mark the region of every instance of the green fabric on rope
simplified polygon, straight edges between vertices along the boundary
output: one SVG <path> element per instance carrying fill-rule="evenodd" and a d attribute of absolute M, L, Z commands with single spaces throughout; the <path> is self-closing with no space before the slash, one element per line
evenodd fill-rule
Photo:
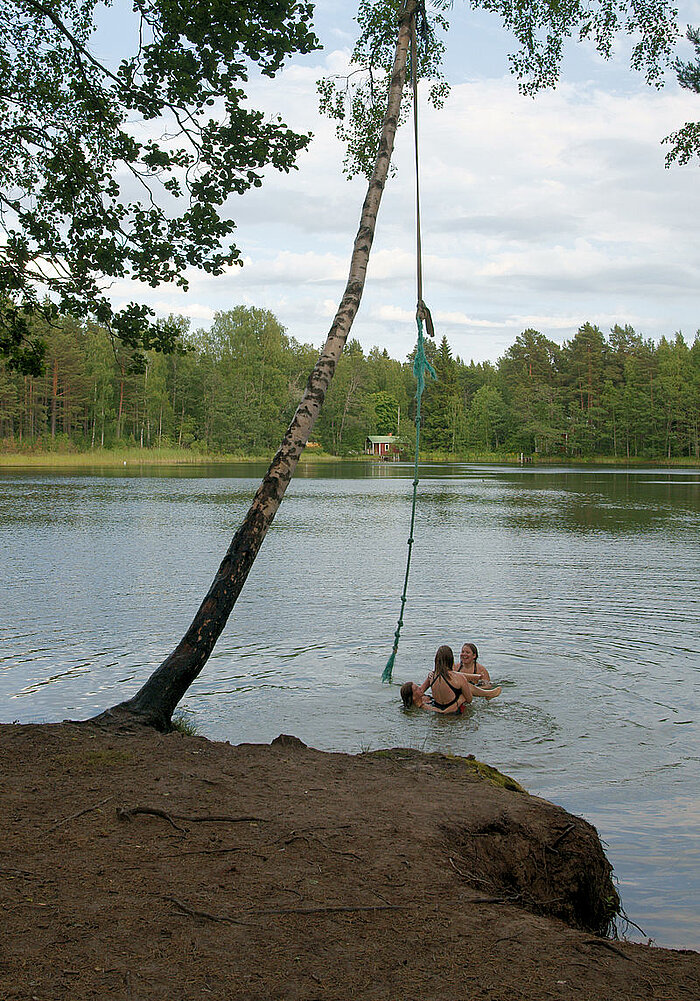
<path fill-rule="evenodd" d="M 400 634 L 403 623 L 403 617 L 407 596 L 407 590 L 412 550 L 414 539 L 414 528 L 417 498 L 419 453 L 421 418 L 421 400 L 425 387 L 425 377 L 427 372 L 433 379 L 437 378 L 435 370 L 428 361 L 425 353 L 422 317 L 417 315 L 418 338 L 413 370 L 417 383 L 417 387 L 415 397 L 417 402 L 416 411 L 416 437 L 413 488 L 413 497 L 409 536 L 408 541 L 408 552 L 400 612 L 397 627 L 395 632 L 393 649 L 382 674 L 382 682 L 391 682 L 394 664 L 399 644 Z"/>

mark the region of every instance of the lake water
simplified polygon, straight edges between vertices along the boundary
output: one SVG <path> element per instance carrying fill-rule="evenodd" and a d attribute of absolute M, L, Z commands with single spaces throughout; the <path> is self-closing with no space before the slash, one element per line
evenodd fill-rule
<path fill-rule="evenodd" d="M 630 939 L 700 949 L 700 724 L 697 695 L 700 660 L 700 470 L 634 470 L 443 465 L 422 465 L 414 552 L 405 622 L 392 686 L 379 681 L 392 645 L 405 566 L 413 469 L 406 464 L 338 464 L 303 466 L 294 479 L 223 636 L 182 706 L 206 737 L 265 743 L 284 731 L 317 748 L 353 752 L 395 745 L 477 756 L 596 825 L 615 868 L 626 914 L 644 930 L 628 929 Z M 82 719 L 133 694 L 186 630 L 265 469 L 259 465 L 0 473 L 0 721 Z M 398 686 L 407 679 L 422 681 L 441 642 L 458 650 L 464 640 L 473 641 L 504 694 L 494 701 L 477 700 L 466 716 L 452 720 L 400 709 Z"/>

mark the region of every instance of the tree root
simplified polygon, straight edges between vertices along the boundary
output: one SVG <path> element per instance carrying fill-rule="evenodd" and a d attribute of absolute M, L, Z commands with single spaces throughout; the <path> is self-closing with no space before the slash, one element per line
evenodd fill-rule
<path fill-rule="evenodd" d="M 174 897 L 168 896 L 165 899 L 175 904 L 181 911 L 190 916 L 221 923 L 248 924 L 248 922 L 243 921 L 223 915 L 218 916 L 205 911 L 201 911 L 190 907 Z"/>
<path fill-rule="evenodd" d="M 174 820 L 180 820 L 190 823 L 211 822 L 216 823 L 220 822 L 229 823 L 254 822 L 268 823 L 268 819 L 256 816 L 243 816 L 207 815 L 195 816 L 176 814 L 169 814 L 165 811 L 160 809 L 142 806 L 137 806 L 129 808 L 116 807 L 117 816 L 122 820 L 131 821 L 136 814 L 151 815 L 165 819 L 178 831 L 184 830 Z"/>
<path fill-rule="evenodd" d="M 253 910 L 243 912 L 246 918 L 261 916 L 295 914 L 346 913 L 355 912 L 374 912 L 392 910 L 403 910 L 408 909 L 401 905 L 382 904 L 384 905 L 337 905 L 309 907 L 276 908 Z M 192 908 L 175 897 L 167 896 L 165 899 L 173 903 L 182 911 L 190 916 L 222 923 L 249 924 L 251 922 L 225 915 L 215 915 L 208 912 Z"/>
<path fill-rule="evenodd" d="M 401 905 L 382 904 L 384 905 L 346 905 L 309 907 L 287 908 L 264 909 L 248 912 L 248 916 L 267 915 L 298 914 L 334 913 L 351 912 L 373 912 L 391 910 L 404 910 L 408 907 Z"/>
<path fill-rule="evenodd" d="M 575 824 L 572 823 L 565 828 L 554 840 L 552 843 L 544 846 L 547 850 L 556 851 L 556 847 L 564 838 L 568 834 L 575 828 Z"/>
<path fill-rule="evenodd" d="M 637 961 L 633 958 L 627 955 L 609 941 L 602 939 L 588 939 L 583 942 L 584 945 L 595 945 L 606 949 L 621 957 L 629 962 L 636 963 Z"/>
<path fill-rule="evenodd" d="M 44 833 L 46 835 L 61 826 L 88 813 L 98 809 L 115 797 L 109 796 L 94 805 L 87 807 L 71 815 L 56 822 L 48 828 Z"/>
<path fill-rule="evenodd" d="M 136 807 L 128 809 L 121 807 L 117 807 L 116 812 L 119 819 L 122 820 L 131 821 L 135 815 L 142 814 L 160 817 L 168 821 L 174 829 L 182 833 L 183 829 L 177 825 L 171 816 L 163 810 L 155 808 L 143 807 Z"/>

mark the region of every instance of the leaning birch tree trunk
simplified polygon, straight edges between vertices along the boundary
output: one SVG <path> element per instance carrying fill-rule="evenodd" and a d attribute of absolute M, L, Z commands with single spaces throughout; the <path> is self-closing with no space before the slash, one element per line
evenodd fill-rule
<path fill-rule="evenodd" d="M 361 301 L 378 212 L 392 156 L 405 80 L 412 19 L 415 15 L 418 0 L 407 0 L 399 19 L 399 27 L 386 111 L 374 169 L 370 179 L 353 248 L 347 285 L 323 349 L 310 376 L 300 404 L 280 446 L 256 493 L 248 512 L 234 537 L 206 596 L 187 631 L 173 652 L 162 662 L 135 696 L 95 717 L 96 722 L 131 721 L 168 731 L 177 704 L 202 670 L 224 628 L 282 500 L 317 418 Z"/>

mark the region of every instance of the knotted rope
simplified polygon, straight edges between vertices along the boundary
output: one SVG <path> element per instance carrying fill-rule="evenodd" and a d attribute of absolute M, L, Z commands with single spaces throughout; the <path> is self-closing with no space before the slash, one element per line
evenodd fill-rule
<path fill-rule="evenodd" d="M 392 678 L 393 667 L 398 649 L 401 631 L 404 621 L 403 617 L 407 596 L 407 591 L 412 551 L 414 540 L 414 531 L 417 497 L 417 490 L 419 482 L 418 471 L 421 419 L 421 398 L 424 391 L 426 373 L 436 379 L 436 373 L 428 361 L 425 353 L 423 333 L 423 319 L 417 315 L 418 339 L 413 369 L 417 384 L 416 397 L 416 433 L 413 490 L 412 504 L 407 558 L 403 590 L 397 627 L 394 636 L 393 648 L 382 675 L 382 682 L 390 682 Z"/>

